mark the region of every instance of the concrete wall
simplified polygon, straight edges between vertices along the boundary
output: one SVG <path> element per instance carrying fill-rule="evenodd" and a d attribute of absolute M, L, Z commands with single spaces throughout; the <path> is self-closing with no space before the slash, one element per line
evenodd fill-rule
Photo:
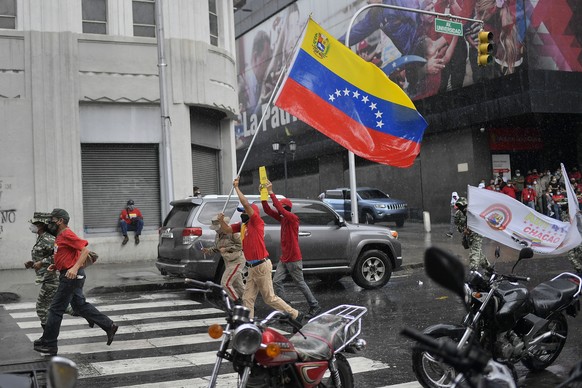
<path fill-rule="evenodd" d="M 70 228 L 83 237 L 83 212 L 81 166 L 81 142 L 120 143 L 161 141 L 161 117 L 156 113 L 157 133 L 151 126 L 148 134 L 135 133 L 129 136 L 120 129 L 136 107 L 159 109 L 159 89 L 157 47 L 156 38 L 131 37 L 133 29 L 131 0 L 108 0 L 108 35 L 82 34 L 81 0 L 17 0 L 17 29 L 0 31 L 0 168 L 0 268 L 20 268 L 28 258 L 36 237 L 28 231 L 28 221 L 35 211 L 49 211 L 56 207 L 66 208 L 71 215 Z M 231 183 L 235 163 L 232 159 L 234 154 L 233 120 L 238 112 L 234 44 L 234 19 L 231 1 L 219 1 L 219 47 L 209 45 L 207 1 L 172 0 L 163 2 L 169 106 L 169 114 L 172 122 L 170 141 L 173 171 L 173 191 L 176 198 L 183 198 L 191 194 L 192 187 L 190 121 L 190 106 L 201 106 L 222 112 L 225 118 L 218 121 L 223 152 L 220 174 Z M 116 262 L 156 258 L 157 233 L 145 234 L 139 247 L 131 244 L 121 248 L 119 235 L 87 236 L 91 248 L 99 253 L 101 262 Z M 106 111 L 113 115 L 105 120 L 97 115 L 83 115 L 83 137 L 81 129 L 80 106 L 98 109 L 105 104 L 111 108 Z M 100 120 L 114 123 L 103 133 L 93 133 Z M 162 198 L 162 209 L 173 198 Z"/>

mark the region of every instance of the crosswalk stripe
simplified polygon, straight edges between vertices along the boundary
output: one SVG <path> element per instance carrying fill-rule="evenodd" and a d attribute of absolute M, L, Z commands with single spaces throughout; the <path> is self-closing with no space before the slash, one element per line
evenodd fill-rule
<path fill-rule="evenodd" d="M 90 363 L 91 368 L 81 371 L 80 378 L 103 376 L 107 376 L 130 373 L 135 373 L 157 371 L 167 369 L 190 367 L 196 367 L 204 365 L 213 364 L 215 360 L 216 350 L 208 352 L 202 352 L 178 354 L 167 356 L 143 357 L 136 359 L 128 359 L 109 361 Z"/>
<path fill-rule="evenodd" d="M 151 308 L 169 307 L 173 307 L 193 305 L 200 305 L 199 302 L 188 300 L 167 300 L 169 301 L 146 302 L 140 302 L 138 303 L 134 302 L 130 304 L 121 304 L 103 305 L 93 304 L 99 311 L 104 312 L 114 311 L 131 310 Z M 13 312 L 9 314 L 16 319 L 33 318 L 37 317 L 36 311 L 27 311 L 23 312 Z"/>
<path fill-rule="evenodd" d="M 213 324 L 220 324 L 224 323 L 224 317 L 216 318 L 207 318 L 191 320 L 173 321 L 168 321 L 144 324 L 136 324 L 124 326 L 120 326 L 116 335 L 139 333 L 154 331 L 169 330 L 185 328 L 204 327 Z M 85 328 L 83 329 L 61 331 L 59 335 L 59 340 L 84 338 L 91 337 L 97 337 L 106 335 L 102 329 L 93 329 Z M 42 336 L 42 332 L 28 333 L 27 336 L 31 342 Z"/>
<path fill-rule="evenodd" d="M 201 309 L 168 311 L 132 314 L 125 314 L 114 316 L 109 316 L 110 319 L 115 322 L 119 322 L 141 320 L 159 318 L 179 317 L 186 316 L 195 316 L 220 313 L 224 314 L 221 310 L 213 308 L 205 308 Z M 61 327 L 87 324 L 87 321 L 83 318 L 73 318 L 66 317 L 62 320 Z M 18 326 L 23 329 L 37 328 L 39 326 L 39 322 L 35 321 L 27 321 L 23 322 L 17 322 Z"/>
<path fill-rule="evenodd" d="M 180 294 L 174 293 L 161 293 L 157 294 L 145 294 L 130 298 L 123 301 L 126 302 L 131 302 L 141 300 L 155 300 L 171 298 L 175 298 Z M 20 303 L 0 304 L 0 307 L 4 307 L 5 310 L 9 311 L 13 310 L 36 309 L 36 302 L 22 302 Z M 89 297 L 91 298 L 86 298 L 87 302 L 96 305 L 103 303 L 109 303 L 111 299 L 107 298 L 95 297 Z"/>
<path fill-rule="evenodd" d="M 210 380 L 210 376 L 209 376 L 184 380 L 168 381 L 155 383 L 117 387 L 118 388 L 153 388 L 157 387 L 162 388 L 175 388 L 179 387 L 198 388 L 207 388 Z M 386 364 L 363 357 L 353 357 L 348 359 L 352 370 L 353 374 L 363 373 L 368 371 L 384 369 L 391 367 Z M 236 373 L 219 374 L 216 386 L 223 388 L 237 388 L 238 374 Z M 222 369 L 228 367 L 229 363 L 227 363 L 222 365 Z M 329 372 L 327 372 L 324 378 L 329 377 Z M 214 363 L 214 359 L 211 361 Z"/>
<path fill-rule="evenodd" d="M 115 351 L 127 351 L 145 349 L 150 349 L 186 345 L 194 345 L 215 342 L 219 342 L 221 339 L 213 339 L 206 333 L 199 333 L 199 334 L 175 336 L 171 337 L 159 337 L 137 340 L 115 341 L 108 347 L 102 343 L 86 343 L 71 345 L 59 346 L 59 354 L 91 354 L 106 351 L 110 352 Z"/>

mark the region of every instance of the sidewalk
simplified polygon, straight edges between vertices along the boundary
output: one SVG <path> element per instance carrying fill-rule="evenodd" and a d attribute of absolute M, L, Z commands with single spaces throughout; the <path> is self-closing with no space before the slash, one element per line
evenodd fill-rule
<path fill-rule="evenodd" d="M 103 263 L 98 262 L 86 270 L 87 278 L 84 289 L 85 295 L 89 296 L 98 294 L 134 291 L 146 291 L 167 288 L 171 289 L 185 287 L 183 279 L 166 277 L 161 275 L 155 266 L 155 260 L 147 260 L 121 264 Z M 416 268 L 423 266 L 424 252 L 426 248 L 434 245 L 447 250 L 465 259 L 468 255 L 468 251 L 464 250 L 460 243 L 460 235 L 456 232 L 453 238 L 448 238 L 446 234 L 450 225 L 444 224 L 431 225 L 431 233 L 425 232 L 423 223 L 408 222 L 403 227 L 394 228 L 393 224 L 388 225 L 399 233 L 399 240 L 402 244 L 403 264 L 401 270 Z M 34 302 L 38 294 L 38 287 L 34 285 L 34 271 L 24 269 L 0 270 L 0 304 L 15 302 Z M 485 253 L 489 257 L 493 257 L 493 244 L 484 244 Z"/>

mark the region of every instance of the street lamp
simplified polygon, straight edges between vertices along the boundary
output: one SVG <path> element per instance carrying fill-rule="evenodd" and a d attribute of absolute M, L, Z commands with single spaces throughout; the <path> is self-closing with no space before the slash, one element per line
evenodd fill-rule
<path fill-rule="evenodd" d="M 288 144 L 275 142 L 272 145 L 273 152 L 279 154 L 283 154 L 284 158 L 284 195 L 287 196 L 287 177 L 288 179 L 287 170 L 287 154 L 295 155 L 296 150 L 297 146 L 294 141 L 290 141 Z"/>

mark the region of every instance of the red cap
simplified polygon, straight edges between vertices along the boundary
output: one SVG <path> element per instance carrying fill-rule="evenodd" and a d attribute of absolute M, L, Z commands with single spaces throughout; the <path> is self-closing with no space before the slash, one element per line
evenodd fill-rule
<path fill-rule="evenodd" d="M 284 207 L 288 207 L 290 210 L 292 207 L 292 203 L 288 198 L 284 198 L 280 200 L 280 202 L 283 206 Z"/>

